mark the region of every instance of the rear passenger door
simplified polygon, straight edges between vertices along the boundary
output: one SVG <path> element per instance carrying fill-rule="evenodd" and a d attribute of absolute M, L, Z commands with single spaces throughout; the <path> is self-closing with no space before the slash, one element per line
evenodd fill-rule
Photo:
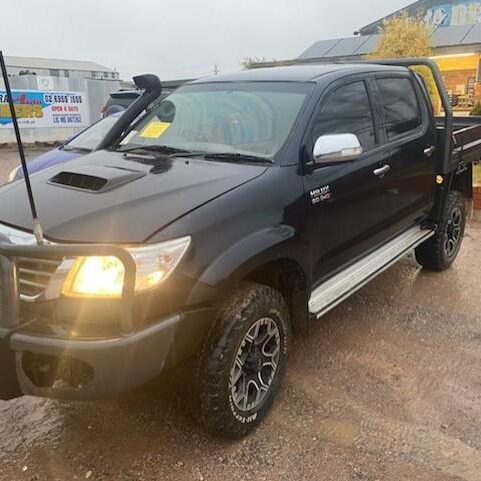
<path fill-rule="evenodd" d="M 375 80 L 376 98 L 381 108 L 382 136 L 388 164 L 390 168 L 384 179 L 388 184 L 388 194 L 385 199 L 386 207 L 390 212 L 393 230 L 400 230 L 428 213 L 432 205 L 435 191 L 435 163 L 434 150 L 436 143 L 434 126 L 419 85 L 412 75 L 407 73 L 377 75 Z"/>

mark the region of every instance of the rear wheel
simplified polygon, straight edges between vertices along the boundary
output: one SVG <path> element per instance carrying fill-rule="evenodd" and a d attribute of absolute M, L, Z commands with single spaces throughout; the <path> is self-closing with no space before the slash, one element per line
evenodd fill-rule
<path fill-rule="evenodd" d="M 248 284 L 233 295 L 222 307 L 203 348 L 197 375 L 197 399 L 201 422 L 210 431 L 226 437 L 237 438 L 244 436 L 257 426 L 268 411 L 277 392 L 285 370 L 287 357 L 291 342 L 291 331 L 288 307 L 282 295 L 277 291 L 267 286 L 256 284 Z"/>
<path fill-rule="evenodd" d="M 419 246 L 416 250 L 416 259 L 422 266 L 430 270 L 437 271 L 442 271 L 450 267 L 459 253 L 464 235 L 466 223 L 466 205 L 465 200 L 460 192 L 454 191 L 449 194 L 442 222 L 439 225 L 435 235 Z"/>

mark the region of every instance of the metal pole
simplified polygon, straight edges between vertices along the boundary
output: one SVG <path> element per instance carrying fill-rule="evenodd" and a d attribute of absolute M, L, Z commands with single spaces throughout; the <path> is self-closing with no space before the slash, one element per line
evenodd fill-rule
<path fill-rule="evenodd" d="M 2 50 L 0 52 L 0 62 L 7 98 L 9 104 L 11 116 L 16 138 L 20 158 L 30 205 L 33 223 L 33 232 L 39 245 L 43 245 L 43 232 L 39 222 L 36 208 L 28 171 L 22 142 L 16 114 L 7 71 Z"/>

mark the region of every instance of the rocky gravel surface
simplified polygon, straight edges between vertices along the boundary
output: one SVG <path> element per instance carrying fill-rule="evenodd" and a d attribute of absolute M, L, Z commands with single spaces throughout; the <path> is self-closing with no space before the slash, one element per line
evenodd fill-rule
<path fill-rule="evenodd" d="M 71 403 L 26 397 L 0 404 L 0 481 L 25 480 L 102 480 L 225 481 L 229 480 L 276 481 L 481 481 L 481 221 L 471 221 L 461 254 L 453 268 L 441 275 L 422 271 L 410 256 L 393 267 L 315 324 L 309 336 L 296 341 L 287 375 L 281 393 L 270 414 L 257 431 L 243 441 L 230 442 L 213 438 L 203 432 L 186 413 L 185 402 L 167 383 L 159 381 L 116 400 L 100 402 Z"/>

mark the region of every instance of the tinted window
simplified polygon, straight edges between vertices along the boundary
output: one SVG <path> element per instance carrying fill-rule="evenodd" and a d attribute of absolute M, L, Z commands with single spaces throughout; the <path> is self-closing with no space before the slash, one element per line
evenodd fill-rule
<path fill-rule="evenodd" d="M 372 112 L 370 102 L 364 82 L 358 81 L 339 88 L 332 93 L 323 107 L 315 120 L 313 133 L 314 139 L 327 134 L 334 134 L 349 133 L 357 135 L 362 146 L 365 151 L 376 145 L 375 131 Z"/>
<path fill-rule="evenodd" d="M 138 123 L 122 142 L 123 145 L 154 145 L 165 146 L 176 149 L 199 151 L 209 153 L 234 153 L 259 156 L 271 159 L 277 154 L 286 141 L 300 112 L 309 91 L 314 87 L 310 84 L 289 82 L 216 82 L 201 84 L 193 84 L 180 88 L 161 102 Z"/>
<path fill-rule="evenodd" d="M 418 103 L 414 88 L 410 79 L 406 78 L 384 78 L 377 80 L 380 92 L 380 99 L 383 105 L 385 120 L 385 126 L 389 140 L 408 132 L 414 130 L 421 125 L 421 117 Z"/>

